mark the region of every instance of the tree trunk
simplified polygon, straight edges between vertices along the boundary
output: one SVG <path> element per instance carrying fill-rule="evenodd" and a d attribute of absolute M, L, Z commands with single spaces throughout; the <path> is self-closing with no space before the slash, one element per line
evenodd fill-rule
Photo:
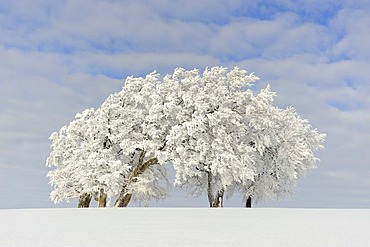
<path fill-rule="evenodd" d="M 210 207 L 214 207 L 214 198 L 212 190 L 212 178 L 210 173 L 208 170 L 207 175 L 207 191 L 208 199 L 210 206 Z"/>
<path fill-rule="evenodd" d="M 222 187 L 222 189 L 218 191 L 214 202 L 213 205 L 213 207 L 223 207 L 223 200 L 224 190 Z"/>
<path fill-rule="evenodd" d="M 91 200 L 91 195 L 87 193 L 83 193 L 80 197 L 79 199 L 78 208 L 88 208 L 90 204 Z"/>
<path fill-rule="evenodd" d="M 126 188 L 123 188 L 121 192 L 119 197 L 117 199 L 114 206 L 117 207 L 127 207 L 131 199 L 132 195 L 131 193 L 127 193 Z"/>
<path fill-rule="evenodd" d="M 121 191 L 119 196 L 116 201 L 114 206 L 117 207 L 127 207 L 132 197 L 132 193 L 127 192 L 127 186 L 131 184 L 136 182 L 138 177 L 145 172 L 146 169 L 152 165 L 157 164 L 158 161 L 157 158 L 152 158 L 148 160 L 145 162 L 143 162 L 145 155 L 145 151 L 143 151 L 140 155 L 138 163 L 134 168 L 131 173 L 128 179 L 127 185 L 124 186 Z"/>
<path fill-rule="evenodd" d="M 107 199 L 107 194 L 103 191 L 105 190 L 101 189 L 99 195 L 98 207 L 106 207 Z"/>
<path fill-rule="evenodd" d="M 251 208 L 252 206 L 252 200 L 250 196 L 248 196 L 246 200 L 246 204 L 245 207 L 247 208 Z"/>
<path fill-rule="evenodd" d="M 223 207 L 223 201 L 224 189 L 218 190 L 216 196 L 213 195 L 212 184 L 212 176 L 210 172 L 207 172 L 207 191 L 210 207 Z"/>

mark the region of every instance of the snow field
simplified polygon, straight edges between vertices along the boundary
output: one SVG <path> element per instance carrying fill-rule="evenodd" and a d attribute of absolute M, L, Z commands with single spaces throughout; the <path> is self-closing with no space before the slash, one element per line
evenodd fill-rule
<path fill-rule="evenodd" d="M 0 210 L 0 247 L 59 247 L 87 247 L 102 246 L 106 247 L 125 246 L 192 246 L 237 246 L 310 247 L 318 246 L 329 247 L 350 247 L 370 246 L 370 210 L 347 209 L 262 209 L 226 208 L 220 209 L 198 208 L 108 208 L 104 209 L 91 208 L 87 209 L 40 209 L 18 210 Z"/>

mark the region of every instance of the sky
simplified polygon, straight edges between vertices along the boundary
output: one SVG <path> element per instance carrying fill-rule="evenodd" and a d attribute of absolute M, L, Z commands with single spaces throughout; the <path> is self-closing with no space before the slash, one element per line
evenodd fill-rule
<path fill-rule="evenodd" d="M 314 127 L 327 134 L 325 149 L 316 153 L 320 160 L 318 168 L 299 181 L 299 187 L 293 196 L 277 201 L 259 202 L 256 207 L 354 208 L 370 208 L 370 2 L 366 0 L 310 0 L 306 1 L 284 0 L 232 0 L 228 1 L 212 0 L 158 0 L 154 1 L 144 0 L 133 1 L 97 0 L 84 1 L 62 0 L 49 1 L 43 0 L 2 0 L 0 4 L 0 209 L 11 208 L 76 207 L 76 202 L 55 204 L 48 198 L 52 188 L 45 177 L 49 169 L 44 165 L 50 150 L 49 135 L 74 119 L 75 114 L 87 108 L 97 108 L 111 94 L 121 90 L 126 76 L 144 76 L 154 70 L 164 75 L 173 71 L 177 67 L 203 69 L 211 66 L 239 67 L 255 73 L 260 79 L 255 86 L 256 91 L 270 84 L 272 90 L 278 93 L 274 103 L 280 107 L 294 106 L 302 117 L 309 120 Z M 170 198 L 159 202 L 151 202 L 149 206 L 174 207 L 208 207 L 206 196 L 196 198 L 188 196 L 179 189 L 174 189 Z M 225 206 L 236 207 L 243 205 L 242 199 L 237 196 L 225 201 Z"/>

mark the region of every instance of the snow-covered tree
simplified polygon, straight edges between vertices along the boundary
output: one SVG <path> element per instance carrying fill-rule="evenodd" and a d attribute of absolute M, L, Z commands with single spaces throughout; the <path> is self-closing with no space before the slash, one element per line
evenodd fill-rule
<path fill-rule="evenodd" d="M 253 94 L 249 88 L 258 78 L 252 74 L 248 74 L 243 70 L 236 68 L 228 72 L 226 68 L 216 67 L 210 69 L 206 69 L 201 76 L 197 70 L 187 71 L 180 69 L 175 70 L 174 75 L 164 78 L 164 84 L 169 84 L 176 91 L 176 95 L 168 95 L 167 100 L 174 107 L 177 121 L 167 137 L 170 155 L 176 172 L 176 184 L 182 186 L 190 192 L 200 194 L 206 191 L 211 208 L 222 206 L 224 194 L 228 187 L 239 181 L 254 178 L 253 148 L 247 144 L 251 141 L 248 132 L 248 126 L 245 120 L 245 106 L 250 104 L 250 98 Z"/>
<path fill-rule="evenodd" d="M 62 127 L 60 131 L 52 134 L 50 138 L 52 142 L 52 150 L 47 161 L 48 166 L 56 166 L 56 169 L 49 172 L 50 183 L 55 187 L 51 194 L 51 199 L 55 202 L 59 202 L 64 200 L 68 201 L 73 198 L 80 198 L 79 207 L 86 207 L 90 204 L 91 197 L 95 197 L 99 202 L 99 206 L 105 206 L 106 202 L 106 192 L 109 188 L 102 176 L 114 170 L 127 169 L 119 163 L 119 159 L 108 149 L 109 144 L 104 132 L 98 130 L 101 126 L 97 117 L 97 112 L 91 108 L 76 115 L 76 119 L 69 124 Z"/>
<path fill-rule="evenodd" d="M 314 153 L 323 147 L 323 142 L 325 138 L 325 134 L 321 134 L 309 124 L 308 120 L 303 119 L 298 115 L 293 107 L 289 107 L 285 109 L 280 109 L 271 105 L 274 94 L 267 88 L 260 93 L 257 97 L 264 94 L 271 96 L 265 98 L 269 101 L 261 101 L 257 100 L 261 104 L 250 105 L 248 109 L 250 132 L 252 140 L 250 144 L 255 150 L 254 163 L 255 175 L 253 179 L 249 180 L 243 180 L 237 185 L 246 201 L 246 207 L 251 207 L 252 200 L 256 201 L 282 198 L 293 193 L 298 179 L 314 169 L 318 160 L 315 156 Z"/>
<path fill-rule="evenodd" d="M 165 124 L 161 124 L 162 120 L 157 106 L 163 104 L 158 96 L 156 88 L 160 80 L 157 74 L 153 73 L 144 78 L 138 78 L 128 77 L 122 91 L 109 96 L 102 106 L 96 110 L 90 109 L 76 115 L 76 119 L 69 124 L 61 128 L 60 132 L 51 134 L 52 150 L 47 161 L 47 166 L 55 166 L 55 170 L 49 172 L 50 183 L 55 187 L 50 196 L 55 202 L 68 201 L 73 198 L 80 198 L 79 206 L 84 207 L 88 206 L 91 197 L 95 197 L 99 202 L 99 206 L 105 206 L 102 200 L 117 198 L 115 206 L 120 207 L 127 206 L 131 198 L 146 201 L 165 198 L 167 194 L 169 186 L 163 164 L 159 164 L 156 153 L 163 149 L 165 144 L 165 137 L 169 127 Z"/>
<path fill-rule="evenodd" d="M 324 136 L 311 128 L 307 121 L 300 118 L 292 107 L 285 109 L 280 109 L 272 105 L 274 94 L 268 86 L 256 94 L 249 88 L 259 78 L 255 76 L 237 68 L 230 71 L 221 67 L 215 67 L 210 69 L 206 69 L 202 75 L 197 70 L 187 71 L 180 69 L 175 70 L 174 74 L 164 78 L 164 84 L 168 84 L 177 93 L 168 95 L 166 101 L 175 111 L 177 122 L 172 128 L 167 139 L 168 148 L 176 173 L 176 183 L 191 192 L 200 194 L 206 191 L 211 207 L 220 207 L 225 193 L 231 196 L 234 191 L 241 191 L 245 196 L 248 206 L 253 198 L 257 200 L 281 197 L 291 192 L 298 178 L 314 168 L 317 160 L 314 155 L 315 151 L 322 147 Z"/>
<path fill-rule="evenodd" d="M 125 183 L 121 186 L 115 206 L 120 207 L 127 206 L 132 196 L 135 198 L 146 201 L 153 199 L 161 199 L 166 197 L 168 190 L 168 183 L 164 166 L 167 160 L 161 160 L 158 156 L 166 146 L 166 140 L 170 127 L 163 117 L 163 99 L 159 93 L 160 79 L 159 75 L 154 72 L 149 74 L 144 78 L 138 78 L 130 77 L 126 79 L 125 84 L 122 91 L 109 97 L 103 104 L 101 108 L 110 116 L 109 128 L 111 132 L 109 136 L 109 140 L 119 145 L 120 151 L 127 159 L 125 163 L 132 167 L 129 174 L 127 174 Z"/>

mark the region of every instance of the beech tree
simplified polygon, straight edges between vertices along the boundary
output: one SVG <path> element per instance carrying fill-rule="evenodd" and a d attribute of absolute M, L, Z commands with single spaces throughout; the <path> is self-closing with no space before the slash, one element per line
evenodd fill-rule
<path fill-rule="evenodd" d="M 90 202 L 91 198 L 97 198 L 100 207 L 107 204 L 99 201 L 116 198 L 115 207 L 126 207 L 132 198 L 143 201 L 148 201 L 152 199 L 162 199 L 166 197 L 169 189 L 169 185 L 164 167 L 154 155 L 165 146 L 165 135 L 168 130 L 165 124 L 161 125 L 157 122 L 162 118 L 159 114 L 148 114 L 157 111 L 157 105 L 161 103 L 155 89 L 159 79 L 157 74 L 153 73 L 144 78 L 138 78 L 128 77 L 122 91 L 118 93 L 110 95 L 98 110 L 90 109 L 76 115 L 76 119 L 69 124 L 62 127 L 60 131 L 52 134 L 50 138 L 52 142 L 52 150 L 47 160 L 47 165 L 56 168 L 48 173 L 50 184 L 55 187 L 51 194 L 51 199 L 55 202 L 79 198 L 79 207 L 87 207 Z"/>
<path fill-rule="evenodd" d="M 245 120 L 245 106 L 251 103 L 252 91 L 246 88 L 252 85 L 258 78 L 252 74 L 248 74 L 243 70 L 236 68 L 228 72 L 226 68 L 215 67 L 205 70 L 201 76 L 198 70 L 186 71 L 181 69 L 175 70 L 174 76 L 165 77 L 164 84 L 169 83 L 178 95 L 168 95 L 167 100 L 177 107 L 176 114 L 177 123 L 173 126 L 167 139 L 172 161 L 176 172 L 176 184 L 184 188 L 190 193 L 201 194 L 206 191 L 210 207 L 222 207 L 224 194 L 228 188 L 242 179 L 254 179 L 253 148 L 247 144 L 251 141 L 248 132 L 248 126 Z"/>
<path fill-rule="evenodd" d="M 165 147 L 166 143 L 166 136 L 168 133 L 170 125 L 164 121 L 163 112 L 163 103 L 161 95 L 159 93 L 160 79 L 158 73 L 154 72 L 143 78 L 138 78 L 130 77 L 126 79 L 123 89 L 120 93 L 110 96 L 102 107 L 106 113 L 111 116 L 109 124 L 110 133 L 109 140 L 119 145 L 121 154 L 127 158 L 126 162 L 131 168 L 130 173 L 126 175 L 126 181 L 120 189 L 115 205 L 117 207 L 125 207 L 130 201 L 132 196 L 144 201 L 148 201 L 152 199 L 162 199 L 166 197 L 169 187 L 167 179 L 166 171 L 164 167 L 166 160 L 161 160 L 157 157 Z"/>
<path fill-rule="evenodd" d="M 184 188 L 191 193 L 200 194 L 206 192 L 211 207 L 222 207 L 224 194 L 232 196 L 235 191 L 242 193 L 246 201 L 246 206 L 250 207 L 252 198 L 255 200 L 280 198 L 292 192 L 298 178 L 314 168 L 317 160 L 313 153 L 323 147 L 322 143 L 325 137 L 310 126 L 307 120 L 302 120 L 292 107 L 285 109 L 280 109 L 272 104 L 275 93 L 271 91 L 269 85 L 258 93 L 255 93 L 249 88 L 259 79 L 255 76 L 237 68 L 230 71 L 221 67 L 206 69 L 201 76 L 198 70 L 186 71 L 181 69 L 175 70 L 174 74 L 165 78 L 164 84 L 169 84 L 178 94 L 168 96 L 167 100 L 176 110 L 177 123 L 173 126 L 167 139 L 168 148 L 176 173 L 176 184 Z"/>
<path fill-rule="evenodd" d="M 236 185 L 245 199 L 246 207 L 252 207 L 252 200 L 256 201 L 272 199 L 279 199 L 292 194 L 295 190 L 298 179 L 306 174 L 316 168 L 316 164 L 319 159 L 315 157 L 314 153 L 323 147 L 325 135 L 320 133 L 309 124 L 308 120 L 302 119 L 293 107 L 289 107 L 285 109 L 280 109 L 272 105 L 275 94 L 268 87 L 256 97 L 263 96 L 264 100 L 257 99 L 258 104 L 253 104 L 249 105 L 247 111 L 249 126 L 249 132 L 252 141 L 249 143 L 255 151 L 254 158 L 254 170 L 255 174 L 253 179 L 241 180 Z"/>
<path fill-rule="evenodd" d="M 98 127 L 96 113 L 93 109 L 88 109 L 76 115 L 76 119 L 69 124 L 62 127 L 59 133 L 53 133 L 50 138 L 52 142 L 52 150 L 47 161 L 48 166 L 56 166 L 57 169 L 50 171 L 48 175 L 50 182 L 55 188 L 51 195 L 51 199 L 55 202 L 59 202 L 64 200 L 68 201 L 73 198 L 80 198 L 79 207 L 88 207 L 92 197 L 96 198 L 99 202 L 99 206 L 105 206 L 106 202 L 105 192 L 108 188 L 107 184 L 101 179 L 99 175 L 104 175 L 111 172 L 117 166 L 123 169 L 126 167 L 118 165 L 117 159 L 105 148 L 106 143 L 104 134 L 96 130 Z"/>

